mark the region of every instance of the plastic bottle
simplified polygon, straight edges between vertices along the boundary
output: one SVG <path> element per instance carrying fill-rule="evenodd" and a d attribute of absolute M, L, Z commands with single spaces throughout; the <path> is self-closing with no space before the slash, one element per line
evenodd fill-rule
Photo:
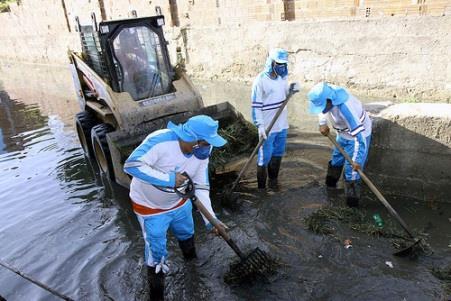
<path fill-rule="evenodd" d="M 382 219 L 380 215 L 377 213 L 375 214 L 373 214 L 373 218 L 375 223 L 377 227 L 382 228 L 383 228 L 384 224 Z"/>

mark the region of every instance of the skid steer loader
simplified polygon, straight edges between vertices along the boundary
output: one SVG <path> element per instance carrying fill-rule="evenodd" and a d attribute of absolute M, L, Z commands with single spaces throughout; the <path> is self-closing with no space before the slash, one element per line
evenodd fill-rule
<path fill-rule="evenodd" d="M 179 123 L 196 114 L 206 114 L 220 121 L 220 128 L 239 119 L 245 122 L 243 117 L 227 102 L 205 108 L 200 95 L 185 73 L 184 68 L 171 65 L 162 27 L 166 22 L 163 15 L 149 17 L 97 22 L 94 14 L 91 14 L 92 24 L 83 27 L 76 17 L 77 30 L 80 34 L 82 53 L 69 51 L 70 65 L 78 100 L 82 111 L 75 116 L 76 131 L 85 154 L 88 158 L 96 161 L 102 174 L 121 185 L 128 187 L 131 179 L 123 171 L 123 164 L 133 149 L 139 145 L 149 133 L 158 129 L 165 128 L 169 120 Z M 239 166 L 235 160 L 231 165 Z"/>

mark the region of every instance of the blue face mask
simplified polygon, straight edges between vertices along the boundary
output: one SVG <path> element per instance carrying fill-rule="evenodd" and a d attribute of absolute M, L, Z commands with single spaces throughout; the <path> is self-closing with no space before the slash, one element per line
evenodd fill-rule
<path fill-rule="evenodd" d="M 324 114 L 325 114 L 331 110 L 333 106 L 330 100 L 329 99 L 326 101 L 326 105 L 323 111 L 321 112 Z"/>
<path fill-rule="evenodd" d="M 288 75 L 288 71 L 287 64 L 274 64 L 273 69 L 276 74 L 282 77 L 284 77 Z"/>
<path fill-rule="evenodd" d="M 196 158 L 200 160 L 204 160 L 208 158 L 209 158 L 212 148 L 212 146 L 210 145 L 204 146 L 200 146 L 197 144 L 193 146 L 193 153 Z"/>

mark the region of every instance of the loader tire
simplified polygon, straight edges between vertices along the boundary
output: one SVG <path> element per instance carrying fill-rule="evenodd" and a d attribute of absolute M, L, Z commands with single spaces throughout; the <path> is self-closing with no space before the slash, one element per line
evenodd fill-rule
<path fill-rule="evenodd" d="M 90 158 L 94 158 L 94 156 L 91 139 L 91 131 L 93 127 L 99 123 L 93 114 L 87 111 L 83 111 L 76 114 L 75 119 L 75 123 L 76 127 L 77 135 L 86 157 Z"/>
<path fill-rule="evenodd" d="M 91 138 L 94 156 L 96 162 L 99 168 L 101 174 L 113 181 L 115 180 L 113 165 L 112 161 L 111 154 L 107 141 L 106 134 L 115 130 L 110 124 L 103 123 L 93 127 L 91 131 Z"/>

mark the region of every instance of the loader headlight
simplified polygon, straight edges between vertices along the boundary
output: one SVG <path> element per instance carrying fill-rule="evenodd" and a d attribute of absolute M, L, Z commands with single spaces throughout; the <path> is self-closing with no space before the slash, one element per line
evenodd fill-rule
<path fill-rule="evenodd" d="M 164 18 L 158 18 L 157 21 L 158 26 L 162 26 L 166 24 L 165 23 Z"/>
<path fill-rule="evenodd" d="M 109 26 L 106 25 L 102 25 L 100 28 L 101 33 L 108 33 L 109 31 Z"/>

